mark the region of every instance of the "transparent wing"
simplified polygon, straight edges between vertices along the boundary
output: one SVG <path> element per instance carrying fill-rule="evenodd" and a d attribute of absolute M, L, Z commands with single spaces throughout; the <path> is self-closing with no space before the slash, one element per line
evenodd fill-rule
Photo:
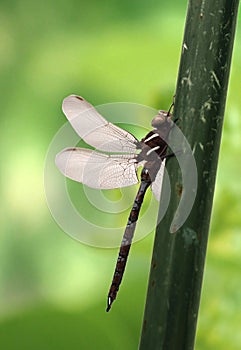
<path fill-rule="evenodd" d="M 133 135 L 109 122 L 104 119 L 97 111 L 94 107 L 81 97 L 76 95 L 70 95 L 64 99 L 62 107 L 64 113 L 79 136 L 88 144 L 100 150 L 111 152 L 135 153 L 138 141 Z"/>
<path fill-rule="evenodd" d="M 165 159 L 164 159 L 161 164 L 161 166 L 157 174 L 154 182 L 152 182 L 151 187 L 153 193 L 155 197 L 159 202 L 160 200 L 162 188 L 163 179 L 165 166 Z"/>
<path fill-rule="evenodd" d="M 119 155 L 109 155 L 87 149 L 79 148 L 67 148 L 57 154 L 55 161 L 58 168 L 64 175 L 74 180 L 82 183 L 90 187 L 98 189 L 110 189 L 124 187 L 138 183 L 137 173 L 136 175 L 137 163 L 133 155 L 129 155 L 125 154 Z"/>

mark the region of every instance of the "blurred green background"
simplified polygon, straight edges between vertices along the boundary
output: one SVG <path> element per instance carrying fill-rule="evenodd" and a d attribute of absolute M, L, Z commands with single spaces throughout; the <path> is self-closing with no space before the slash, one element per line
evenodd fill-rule
<path fill-rule="evenodd" d="M 52 218 L 45 201 L 43 181 L 43 169 L 46 152 L 53 137 L 65 120 L 61 110 L 62 99 L 73 92 L 79 94 L 95 105 L 109 102 L 130 101 L 165 109 L 169 106 L 175 88 L 186 10 L 186 1 L 137 0 L 131 1 L 54 1 L 32 2 L 28 0 L 2 0 L 0 6 L 1 140 L 1 177 L 0 292 L 0 347 L 6 350 L 27 349 L 122 349 L 137 349 L 142 321 L 152 248 L 153 234 L 133 245 L 126 273 L 118 298 L 109 314 L 105 312 L 106 297 L 118 250 L 91 248 L 75 241 L 61 231 Z M 241 197 L 240 175 L 241 171 L 241 115 L 240 83 L 241 69 L 241 28 L 239 24 L 235 43 L 213 212 L 196 341 L 196 350 L 230 349 L 240 349 L 241 343 L 240 325 L 241 321 L 240 309 L 241 303 L 240 295 Z M 126 214 L 120 219 L 126 222 Z"/>

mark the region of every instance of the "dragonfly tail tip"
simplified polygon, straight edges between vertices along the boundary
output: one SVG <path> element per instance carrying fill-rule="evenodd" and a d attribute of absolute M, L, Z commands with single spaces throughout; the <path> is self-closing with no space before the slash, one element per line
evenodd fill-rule
<path fill-rule="evenodd" d="M 108 295 L 107 304 L 106 312 L 110 312 L 109 311 L 111 308 L 112 304 L 114 300 L 115 299 L 113 299 L 109 296 Z"/>
<path fill-rule="evenodd" d="M 107 311 L 108 313 L 111 308 L 111 306 L 109 304 L 106 309 L 106 313 Z"/>

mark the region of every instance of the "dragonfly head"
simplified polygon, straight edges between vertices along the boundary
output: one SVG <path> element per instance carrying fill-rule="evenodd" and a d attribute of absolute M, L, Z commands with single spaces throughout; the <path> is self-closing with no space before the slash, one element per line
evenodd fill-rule
<path fill-rule="evenodd" d="M 171 118 L 172 118 L 172 114 L 168 111 L 160 110 L 157 115 L 153 118 L 152 122 L 152 126 L 157 129 L 167 128 L 171 128 L 172 123 Z"/>
<path fill-rule="evenodd" d="M 153 129 L 154 127 L 162 139 L 166 140 L 170 131 L 173 126 L 173 121 L 171 120 L 172 116 L 173 115 L 169 112 L 171 111 L 166 111 L 160 110 L 157 115 L 153 118 L 152 123 Z"/>

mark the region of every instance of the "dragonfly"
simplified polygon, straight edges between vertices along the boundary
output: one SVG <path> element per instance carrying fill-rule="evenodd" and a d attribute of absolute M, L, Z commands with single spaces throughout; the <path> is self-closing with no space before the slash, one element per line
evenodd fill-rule
<path fill-rule="evenodd" d="M 122 280 L 140 211 L 146 191 L 150 186 L 154 195 L 159 202 L 160 199 L 163 175 L 166 159 L 174 155 L 173 153 L 168 154 L 168 140 L 169 134 L 176 121 L 172 121 L 171 107 L 173 107 L 173 103 L 168 111 L 161 110 L 153 119 L 151 124 L 153 128 L 146 136 L 139 141 L 129 132 L 109 122 L 89 103 L 82 97 L 75 95 L 70 95 L 63 100 L 62 109 L 68 120 L 81 139 L 91 146 L 96 149 L 79 148 L 79 147 L 66 148 L 56 155 L 55 163 L 64 176 L 95 189 L 109 189 L 120 188 L 136 184 L 139 182 L 137 173 L 138 167 L 143 166 L 140 176 L 140 185 L 131 210 L 121 244 L 112 281 L 107 298 L 107 313 L 111 308 L 112 304 L 116 298 Z"/>

